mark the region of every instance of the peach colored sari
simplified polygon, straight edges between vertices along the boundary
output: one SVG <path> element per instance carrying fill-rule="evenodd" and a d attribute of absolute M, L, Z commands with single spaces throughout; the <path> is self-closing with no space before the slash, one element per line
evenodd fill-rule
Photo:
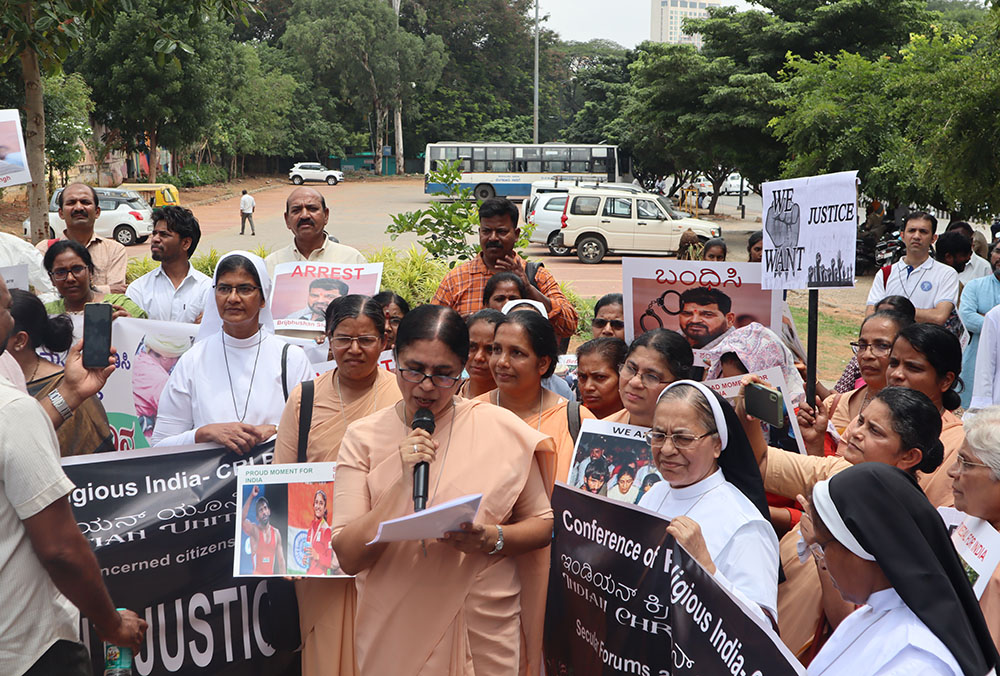
<path fill-rule="evenodd" d="M 549 554 L 548 547 L 513 558 L 476 553 L 467 555 L 446 544 L 426 541 L 391 543 L 373 566 L 357 575 L 358 603 L 355 646 L 361 674 L 376 676 L 456 675 L 495 676 L 539 672 Z M 455 398 L 455 408 L 438 417 L 434 438 L 440 443 L 437 460 L 430 465 L 430 506 L 473 493 L 483 493 L 476 524 L 509 524 L 533 517 L 551 518 L 550 497 L 556 460 L 552 440 L 526 425 L 511 412 L 483 402 Z M 393 407 L 351 424 L 341 444 L 333 513 L 333 535 L 371 510 L 400 477 L 399 441 L 410 432 Z"/>
<path fill-rule="evenodd" d="M 357 594 L 353 578 L 327 580 L 313 579 L 299 580 L 295 584 L 299 607 L 301 635 L 303 639 L 302 676 L 351 676 L 359 673 L 356 663 L 354 646 Z M 314 408 L 307 449 L 307 462 L 337 461 L 341 441 L 349 423 L 373 412 L 391 406 L 401 398 L 395 374 L 379 368 L 372 391 L 343 407 L 334 383 L 335 371 L 324 373 L 315 380 Z M 280 422 L 275 448 L 275 463 L 295 463 L 297 456 L 299 415 L 302 389 L 297 387 L 290 395 Z"/>

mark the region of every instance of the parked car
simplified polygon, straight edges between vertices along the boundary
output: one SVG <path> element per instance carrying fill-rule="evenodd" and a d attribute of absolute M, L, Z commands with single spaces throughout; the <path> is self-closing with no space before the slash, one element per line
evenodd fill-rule
<path fill-rule="evenodd" d="M 526 222 L 535 227 L 529 239 L 533 243 L 544 244 L 548 246 L 550 253 L 557 256 L 569 255 L 570 251 L 567 247 L 555 246 L 553 243 L 561 228 L 561 217 L 569 193 L 555 192 L 551 193 L 541 193 L 536 196 L 529 207 Z"/>
<path fill-rule="evenodd" d="M 600 263 L 608 253 L 625 254 L 630 253 L 663 255 L 676 252 L 682 233 L 691 228 L 703 243 L 709 238 L 721 236 L 721 227 L 715 223 L 689 217 L 675 208 L 668 200 L 661 196 L 579 189 L 569 193 L 561 219 L 561 228 L 551 245 L 576 250 L 578 259 L 584 263 Z"/>
<path fill-rule="evenodd" d="M 293 165 L 289 172 L 289 178 L 292 183 L 296 185 L 301 185 L 307 181 L 318 181 L 325 182 L 330 185 L 336 185 L 344 180 L 344 174 L 338 170 L 327 169 L 323 164 L 316 163 L 300 162 Z"/>
<path fill-rule="evenodd" d="M 624 191 L 634 193 L 644 193 L 649 192 L 640 186 L 632 183 L 621 183 L 601 181 L 594 179 L 582 179 L 578 177 L 566 178 L 557 176 L 552 179 L 543 179 L 532 182 L 529 197 L 523 201 L 523 217 L 526 222 L 535 204 L 537 196 L 549 193 L 560 193 L 564 195 L 572 189 L 579 188 L 590 188 L 602 190 Z"/>
<path fill-rule="evenodd" d="M 111 188 L 95 188 L 101 210 L 95 222 L 95 234 L 100 237 L 113 238 L 124 246 L 144 242 L 150 235 L 153 227 L 152 216 L 152 209 L 146 200 L 136 191 Z M 59 196 L 64 189 L 60 188 L 54 192 L 50 201 L 48 215 L 49 237 L 54 238 L 61 234 L 65 228 L 65 223 L 58 213 L 59 205 Z M 23 221 L 23 231 L 26 236 L 30 236 L 30 218 Z"/>
<path fill-rule="evenodd" d="M 742 192 L 743 195 L 749 195 L 751 191 L 749 183 L 743 180 L 740 174 L 734 172 L 728 176 L 722 188 L 722 194 L 727 195 L 738 195 Z"/>

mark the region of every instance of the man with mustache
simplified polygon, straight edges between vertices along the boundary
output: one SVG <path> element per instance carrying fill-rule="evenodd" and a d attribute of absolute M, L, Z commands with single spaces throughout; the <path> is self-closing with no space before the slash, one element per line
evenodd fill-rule
<path fill-rule="evenodd" d="M 543 266 L 537 269 L 533 281 L 528 278 L 525 260 L 513 249 L 520 236 L 518 225 L 519 208 L 506 198 L 496 197 L 484 201 L 479 208 L 479 221 L 480 253 L 472 260 L 454 267 L 442 280 L 431 302 L 451 307 L 465 318 L 484 307 L 483 298 L 485 288 L 490 277 L 499 272 L 509 271 L 520 277 L 528 292 L 526 299 L 541 302 L 548 317 L 560 339 L 572 336 L 577 328 L 578 316 L 571 303 L 567 300 L 553 276 Z"/>
<path fill-rule="evenodd" d="M 316 189 L 309 187 L 299 187 L 292 191 L 286 201 L 286 208 L 284 215 L 286 226 L 294 235 L 292 244 L 268 255 L 265 260 L 269 275 L 273 278 L 275 266 L 282 263 L 301 261 L 309 261 L 342 264 L 363 264 L 367 262 L 363 255 L 354 248 L 331 241 L 325 229 L 329 219 L 330 213 L 324 198 Z"/>
<path fill-rule="evenodd" d="M 58 198 L 58 217 L 65 223 L 66 228 L 58 239 L 74 239 L 89 250 L 95 267 L 92 281 L 95 288 L 104 293 L 126 293 L 126 278 L 127 256 L 125 248 L 115 240 L 96 236 L 94 232 L 94 224 L 101 211 L 96 192 L 92 186 L 77 182 L 64 187 Z M 43 255 L 47 250 L 51 240 L 43 240 L 35 246 Z M 53 230 L 57 230 L 58 224 L 52 223 Z"/>
<path fill-rule="evenodd" d="M 732 299 L 720 290 L 707 287 L 688 289 L 680 297 L 680 311 L 678 318 L 681 331 L 693 349 L 709 349 L 718 343 L 724 335 L 733 329 L 735 318 L 732 308 Z"/>
<path fill-rule="evenodd" d="M 321 322 L 325 322 L 326 310 L 332 301 L 349 294 L 349 286 L 341 280 L 326 278 L 317 278 L 310 283 L 308 290 L 307 302 L 305 307 L 290 314 L 287 318 L 301 320 Z"/>
<path fill-rule="evenodd" d="M 155 210 L 152 216 L 154 227 L 150 237 L 150 250 L 152 259 L 160 262 L 160 266 L 136 279 L 128 286 L 126 294 L 147 313 L 148 318 L 158 320 L 193 323 L 200 322 L 208 292 L 212 284 L 211 278 L 194 268 L 189 261 L 195 250 L 200 239 L 200 228 L 197 220 L 189 209 L 178 206 L 169 205 Z"/>

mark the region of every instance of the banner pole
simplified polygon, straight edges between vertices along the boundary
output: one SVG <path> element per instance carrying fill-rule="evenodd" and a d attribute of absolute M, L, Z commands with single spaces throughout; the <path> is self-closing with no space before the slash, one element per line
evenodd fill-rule
<path fill-rule="evenodd" d="M 806 402 L 810 407 L 815 407 L 816 391 L 816 385 L 818 329 L 818 289 L 810 289 L 808 299 L 807 355 Z"/>

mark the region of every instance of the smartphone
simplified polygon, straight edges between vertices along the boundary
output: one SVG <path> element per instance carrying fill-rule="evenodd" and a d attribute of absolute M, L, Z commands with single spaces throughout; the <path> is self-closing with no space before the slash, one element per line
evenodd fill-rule
<path fill-rule="evenodd" d="M 744 388 L 744 403 L 747 414 L 778 428 L 784 427 L 784 404 L 781 392 L 758 383 L 751 383 Z"/>
<path fill-rule="evenodd" d="M 689 379 L 699 382 L 703 381 L 704 378 L 705 368 L 704 366 L 693 366 L 689 368 Z"/>
<path fill-rule="evenodd" d="M 106 368 L 109 364 L 109 359 L 111 352 L 111 332 L 113 308 L 111 304 L 103 303 L 87 303 L 84 308 L 83 337 L 83 365 L 87 368 Z"/>

